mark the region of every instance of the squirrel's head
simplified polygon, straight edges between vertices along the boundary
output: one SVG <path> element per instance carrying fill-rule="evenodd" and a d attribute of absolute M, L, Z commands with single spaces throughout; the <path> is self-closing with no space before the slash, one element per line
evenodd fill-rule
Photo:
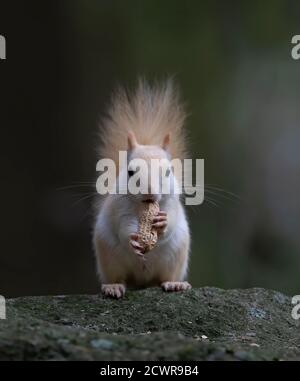
<path fill-rule="evenodd" d="M 170 154 L 168 150 L 170 141 L 170 136 L 168 133 L 160 144 L 162 145 L 145 145 L 139 144 L 133 132 L 128 133 L 128 161 L 127 174 L 129 194 L 137 200 L 143 202 L 160 201 L 169 196 L 175 194 L 174 189 L 177 184 L 173 172 Z M 135 190 L 132 192 L 132 187 Z"/>

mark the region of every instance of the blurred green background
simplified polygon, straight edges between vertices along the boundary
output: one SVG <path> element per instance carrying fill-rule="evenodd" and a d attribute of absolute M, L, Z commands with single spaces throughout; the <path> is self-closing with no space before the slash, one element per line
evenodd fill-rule
<path fill-rule="evenodd" d="M 98 292 L 99 287 L 96 277 L 91 241 L 92 215 L 91 205 L 93 189 L 78 183 L 95 181 L 96 175 L 98 121 L 117 82 L 132 87 L 140 74 L 150 79 L 174 75 L 186 102 L 189 115 L 187 122 L 192 156 L 205 159 L 205 182 L 216 188 L 203 205 L 188 211 L 193 240 L 190 271 L 190 280 L 194 286 L 214 286 L 228 288 L 259 286 L 276 289 L 292 294 L 299 293 L 300 261 L 300 125 L 300 62 L 291 58 L 291 36 L 300 33 L 300 2 L 283 0 L 255 1 L 181 1 L 54 0 L 45 2 L 29 1 L 0 1 L 0 33 L 7 39 L 7 60 L 0 62 L 1 170 L 1 202 L 0 294 L 7 296 Z"/>

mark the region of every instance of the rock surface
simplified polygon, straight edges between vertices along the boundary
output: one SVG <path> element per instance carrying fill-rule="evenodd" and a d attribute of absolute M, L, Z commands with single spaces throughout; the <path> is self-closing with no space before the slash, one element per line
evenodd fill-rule
<path fill-rule="evenodd" d="M 231 290 L 227 291 L 215 288 L 202 288 L 179 293 L 163 293 L 159 288 L 128 292 L 123 300 L 115 300 L 105 299 L 101 296 L 58 296 L 26 297 L 7 300 L 7 320 L 0 320 L 0 360 L 167 360 L 300 360 L 300 321 L 291 318 L 291 298 L 277 292 L 261 289 Z"/>

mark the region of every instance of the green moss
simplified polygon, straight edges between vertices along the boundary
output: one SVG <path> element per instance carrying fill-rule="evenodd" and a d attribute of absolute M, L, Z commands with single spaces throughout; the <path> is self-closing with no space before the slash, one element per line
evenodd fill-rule
<path fill-rule="evenodd" d="M 201 288 L 182 293 L 164 293 L 159 289 L 150 289 L 138 291 L 130 291 L 123 300 L 105 299 L 101 296 L 86 295 L 27 297 L 7 300 L 7 320 L 0 321 L 0 360 L 106 360 L 132 359 L 215 360 L 275 360 L 300 358 L 300 346 L 299 323 L 291 318 L 291 299 L 277 292 L 260 289 L 238 290 L 226 291 L 214 288 Z"/>

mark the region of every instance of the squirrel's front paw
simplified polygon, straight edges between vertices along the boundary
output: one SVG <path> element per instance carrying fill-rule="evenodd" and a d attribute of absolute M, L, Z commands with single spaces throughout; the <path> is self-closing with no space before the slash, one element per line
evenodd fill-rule
<path fill-rule="evenodd" d="M 159 211 L 157 215 L 154 217 L 152 225 L 157 231 L 158 235 L 159 236 L 164 234 L 166 230 L 167 226 L 167 213 L 163 211 Z"/>
<path fill-rule="evenodd" d="M 142 246 L 140 245 L 139 240 L 139 235 L 136 233 L 134 233 L 130 235 L 129 244 L 132 251 L 139 256 L 144 259 L 144 250 Z"/>

